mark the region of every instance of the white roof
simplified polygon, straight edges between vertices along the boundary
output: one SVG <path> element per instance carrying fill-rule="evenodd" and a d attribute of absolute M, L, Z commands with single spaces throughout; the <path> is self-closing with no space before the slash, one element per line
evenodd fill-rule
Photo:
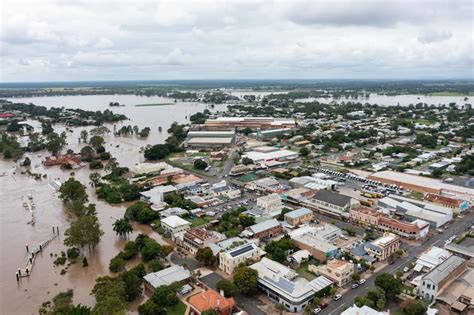
<path fill-rule="evenodd" d="M 387 315 L 390 313 L 386 312 L 380 312 L 373 309 L 365 305 L 361 307 L 360 308 L 355 305 L 351 306 L 353 307 L 350 307 L 341 313 L 341 315 Z"/>
<path fill-rule="evenodd" d="M 251 159 L 255 161 L 259 161 L 264 160 L 264 161 L 269 160 L 294 157 L 298 156 L 298 153 L 288 150 L 282 149 L 277 151 L 269 152 L 262 152 L 252 151 L 246 152 L 243 156 Z"/>
<path fill-rule="evenodd" d="M 175 282 L 183 281 L 183 280 L 187 279 L 191 276 L 190 272 L 183 267 L 178 265 L 175 265 L 170 267 L 154 273 L 147 274 L 144 278 L 147 282 L 151 284 L 155 288 L 164 285 L 169 285 Z"/>
<path fill-rule="evenodd" d="M 171 227 L 172 228 L 174 228 L 185 225 L 189 225 L 191 224 L 190 222 L 185 220 L 178 216 L 174 215 L 163 219 L 162 218 L 161 223 L 163 223 Z"/>
<path fill-rule="evenodd" d="M 230 144 L 233 140 L 233 138 L 231 137 L 194 137 L 187 140 L 188 145 L 189 144 Z"/>
<path fill-rule="evenodd" d="M 425 267 L 430 270 L 437 266 L 452 255 L 449 251 L 435 246 L 422 253 L 418 260 L 416 262 L 415 270 L 420 271 Z"/>

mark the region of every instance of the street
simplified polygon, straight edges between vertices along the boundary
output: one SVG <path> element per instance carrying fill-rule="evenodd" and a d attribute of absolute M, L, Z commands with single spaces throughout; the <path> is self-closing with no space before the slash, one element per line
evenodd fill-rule
<path fill-rule="evenodd" d="M 466 230 L 466 228 L 471 226 L 474 218 L 474 213 L 467 213 L 463 219 L 458 219 L 450 224 L 450 226 L 441 234 L 436 235 L 430 238 L 423 243 L 417 246 L 408 245 L 402 242 L 401 248 L 407 251 L 407 255 L 397 260 L 393 265 L 389 265 L 375 274 L 373 274 L 367 279 L 365 283 L 358 288 L 347 292 L 343 296 L 338 302 L 331 301 L 333 302 L 319 314 L 335 315 L 340 313 L 345 307 L 349 307 L 353 305 L 355 297 L 364 295 L 371 289 L 375 287 L 374 282 L 376 275 L 386 272 L 393 274 L 396 270 L 403 269 L 410 262 L 415 260 L 414 256 L 417 256 L 430 247 L 433 246 L 443 247 L 445 241 L 454 235 L 458 235 Z"/>

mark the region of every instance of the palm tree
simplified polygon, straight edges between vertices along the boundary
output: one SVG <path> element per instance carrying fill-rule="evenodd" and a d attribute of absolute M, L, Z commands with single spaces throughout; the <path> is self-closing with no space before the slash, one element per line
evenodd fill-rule
<path fill-rule="evenodd" d="M 121 236 L 125 236 L 133 231 L 133 229 L 131 225 L 128 220 L 124 219 L 117 219 L 113 224 L 113 229 L 116 233 L 116 234 Z"/>

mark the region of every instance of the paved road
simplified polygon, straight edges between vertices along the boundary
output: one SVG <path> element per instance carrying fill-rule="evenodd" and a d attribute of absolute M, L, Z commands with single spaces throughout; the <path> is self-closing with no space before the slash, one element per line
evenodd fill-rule
<path fill-rule="evenodd" d="M 464 216 L 462 219 L 458 219 L 450 224 L 446 231 L 441 234 L 436 235 L 430 238 L 418 246 L 410 245 L 403 243 L 401 247 L 402 248 L 407 251 L 408 255 L 396 261 L 393 265 L 389 265 L 366 280 L 366 283 L 356 289 L 346 292 L 341 300 L 334 302 L 334 301 L 325 309 L 319 314 L 335 315 L 341 313 L 345 308 L 353 305 L 355 297 L 365 295 L 370 289 L 374 287 L 374 281 L 376 275 L 384 272 L 393 273 L 397 270 L 400 270 L 416 259 L 414 257 L 419 255 L 429 247 L 434 246 L 443 247 L 445 241 L 454 235 L 459 235 L 474 223 L 474 212 Z"/>
<path fill-rule="evenodd" d="M 187 270 L 193 271 L 201 267 L 200 263 L 194 259 L 192 258 L 184 257 L 180 255 L 176 252 L 172 252 L 174 253 L 171 253 L 170 258 L 171 262 L 177 265 L 183 266 L 185 264 Z"/>
<path fill-rule="evenodd" d="M 242 295 L 238 295 L 235 297 L 237 304 L 241 307 L 247 312 L 252 315 L 264 315 L 267 314 L 258 307 L 258 301 L 253 297 L 247 297 Z M 212 289 L 216 290 L 216 283 L 223 279 L 221 276 L 214 272 L 210 274 L 200 278 L 201 283 L 202 282 Z"/>

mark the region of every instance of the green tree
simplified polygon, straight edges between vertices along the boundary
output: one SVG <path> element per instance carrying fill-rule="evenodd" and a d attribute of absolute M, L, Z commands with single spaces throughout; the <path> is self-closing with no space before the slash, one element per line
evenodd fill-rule
<path fill-rule="evenodd" d="M 68 246 L 77 246 L 81 248 L 85 246 L 89 246 L 89 249 L 93 249 L 100 241 L 101 236 L 104 234 L 100 227 L 100 223 L 95 215 L 85 215 L 78 218 L 77 220 L 72 222 L 70 226 L 65 232 L 65 237 L 64 244 Z"/>
<path fill-rule="evenodd" d="M 46 144 L 46 148 L 51 154 L 56 155 L 60 152 L 66 143 L 65 139 L 61 137 L 57 134 L 57 133 L 53 132 L 48 134 L 46 138 L 47 140 Z"/>
<path fill-rule="evenodd" d="M 139 306 L 138 311 L 139 315 L 166 315 L 166 311 L 159 307 L 153 300 L 149 299 L 143 304 Z"/>
<path fill-rule="evenodd" d="M 95 152 L 94 153 L 94 149 L 90 146 L 87 145 L 82 148 L 80 152 L 81 156 L 81 159 L 88 161 L 92 160 L 93 157 Z"/>
<path fill-rule="evenodd" d="M 240 224 L 244 227 L 248 227 L 254 225 L 255 223 L 255 218 L 252 216 L 244 214 L 240 214 L 239 216 L 239 220 Z"/>
<path fill-rule="evenodd" d="M 242 163 L 243 165 L 247 165 L 254 164 L 254 161 L 251 159 L 247 157 L 243 157 L 242 159 Z"/>
<path fill-rule="evenodd" d="M 384 290 L 386 295 L 387 299 L 392 300 L 399 294 L 401 293 L 402 289 L 402 283 L 400 279 L 398 279 L 391 274 L 389 273 L 383 273 L 378 275 L 377 276 L 374 282 L 376 286 L 378 286 Z"/>
<path fill-rule="evenodd" d="M 103 146 L 105 142 L 103 137 L 97 135 L 93 135 L 89 140 L 89 143 L 93 148 L 98 149 L 98 148 Z"/>
<path fill-rule="evenodd" d="M 144 155 L 147 160 L 160 160 L 165 158 L 166 157 L 171 153 L 167 145 L 161 144 L 157 144 L 159 145 L 147 146 L 144 152 Z"/>
<path fill-rule="evenodd" d="M 235 296 L 238 292 L 238 290 L 234 283 L 231 282 L 231 281 L 224 279 L 219 281 L 218 281 L 216 285 L 216 289 L 219 291 L 223 291 L 226 298 L 227 296 L 227 298 Z"/>
<path fill-rule="evenodd" d="M 85 188 L 80 182 L 71 177 L 65 182 L 61 186 L 59 190 L 60 194 L 59 197 L 63 202 L 67 204 L 71 204 L 76 201 L 82 202 L 83 203 L 87 202 L 88 198 Z"/>
<path fill-rule="evenodd" d="M 94 185 L 94 186 L 98 186 L 100 184 L 101 176 L 98 172 L 94 172 L 89 175 L 89 178 Z"/>
<path fill-rule="evenodd" d="M 86 142 L 88 137 L 88 131 L 86 130 L 82 130 L 80 134 L 80 138 L 84 141 L 82 142 Z"/>
<path fill-rule="evenodd" d="M 353 281 L 357 281 L 356 282 L 360 280 L 361 278 L 360 274 L 356 273 L 353 273 L 351 277 Z"/>
<path fill-rule="evenodd" d="M 201 159 L 198 159 L 194 161 L 193 167 L 198 170 L 202 170 L 207 169 L 205 168 L 209 165 L 206 162 Z"/>
<path fill-rule="evenodd" d="M 299 151 L 300 155 L 304 157 L 309 155 L 310 151 L 308 148 L 304 147 L 302 147 Z"/>
<path fill-rule="evenodd" d="M 247 295 L 253 294 L 257 289 L 258 272 L 255 270 L 248 267 L 240 267 L 235 273 L 233 281 L 239 292 L 239 293 Z"/>
<path fill-rule="evenodd" d="M 113 229 L 116 233 L 116 234 L 121 236 L 125 236 L 132 232 L 133 230 L 133 228 L 129 221 L 125 219 L 117 219 L 113 224 Z"/>
<path fill-rule="evenodd" d="M 402 307 L 402 314 L 407 315 L 422 315 L 426 314 L 427 310 L 427 308 L 425 304 L 420 300 L 408 300 L 408 302 L 403 306 Z"/>
<path fill-rule="evenodd" d="M 196 260 L 209 267 L 214 266 L 217 261 L 217 259 L 214 255 L 210 247 L 205 247 L 203 248 L 199 248 L 195 256 Z"/>
<path fill-rule="evenodd" d="M 96 304 L 93 310 L 93 314 L 102 314 L 111 315 L 116 314 L 122 311 L 126 308 L 126 304 L 125 297 L 126 296 L 124 283 L 119 278 L 115 278 L 108 276 L 96 278 L 96 283 L 90 294 L 96 298 Z"/>

